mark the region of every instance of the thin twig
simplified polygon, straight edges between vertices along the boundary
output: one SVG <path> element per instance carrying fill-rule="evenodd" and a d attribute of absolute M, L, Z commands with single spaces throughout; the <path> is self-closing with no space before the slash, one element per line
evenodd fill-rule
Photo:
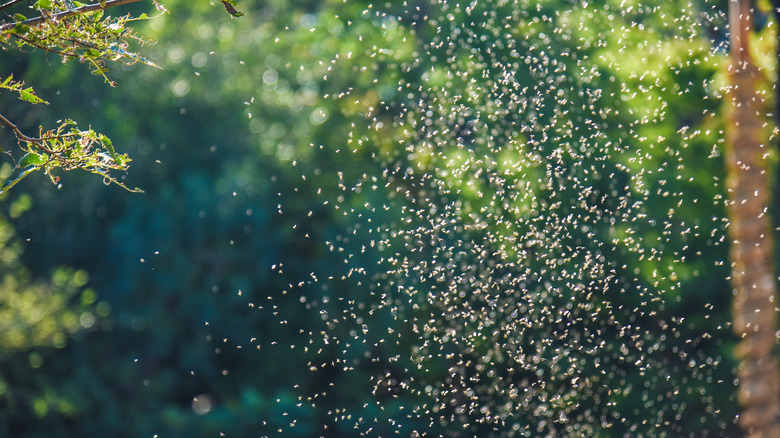
<path fill-rule="evenodd" d="M 1 114 L 0 115 L 0 121 L 10 127 L 19 141 L 34 144 L 40 149 L 50 154 L 55 154 L 55 151 L 46 146 L 45 141 L 50 140 L 55 140 L 76 137 L 79 135 L 75 133 L 36 138 L 25 135 L 15 124 Z"/>
<path fill-rule="evenodd" d="M 66 57 L 76 58 L 79 56 L 75 53 L 70 53 L 46 47 L 36 43 L 29 39 L 15 33 L 11 32 L 10 35 L 16 38 L 20 39 L 24 41 L 31 46 L 39 49 L 44 51 L 54 53 Z"/>
<path fill-rule="evenodd" d="M 34 139 L 25 135 L 15 124 L 6 118 L 0 113 L 0 121 L 9 126 L 14 132 L 15 136 L 24 141 L 34 141 Z"/>
<path fill-rule="evenodd" d="M 29 26 L 35 26 L 50 21 L 57 21 L 70 16 L 94 11 L 107 9 L 113 7 L 138 2 L 143 0 L 110 0 L 105 2 L 101 5 L 100 3 L 95 3 L 72 9 L 48 16 L 41 16 L 20 22 L 5 23 L 0 26 L 0 33 L 14 27 L 18 24 Z"/>

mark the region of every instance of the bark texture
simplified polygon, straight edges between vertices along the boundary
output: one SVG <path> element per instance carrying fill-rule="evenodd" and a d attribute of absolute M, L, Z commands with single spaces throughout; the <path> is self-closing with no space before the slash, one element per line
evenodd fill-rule
<path fill-rule="evenodd" d="M 780 373 L 774 352 L 777 343 L 776 328 L 776 282 L 773 266 L 773 244 L 771 220 L 768 214 L 771 195 L 767 165 L 768 144 L 764 140 L 766 106 L 756 91 L 760 73 L 751 58 L 747 39 L 752 28 L 750 3 L 744 0 L 730 0 L 729 6 L 731 34 L 730 98 L 731 110 L 727 138 L 728 207 L 731 268 L 734 292 L 733 311 L 733 327 L 741 340 L 736 353 L 741 361 L 738 371 L 739 383 L 738 396 L 742 409 L 739 423 L 749 438 L 780 438 Z"/>

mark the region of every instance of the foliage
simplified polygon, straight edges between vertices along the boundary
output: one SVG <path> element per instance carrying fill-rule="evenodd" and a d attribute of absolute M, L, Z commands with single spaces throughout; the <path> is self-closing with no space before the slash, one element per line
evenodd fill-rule
<path fill-rule="evenodd" d="M 103 2 L 97 5 L 79 5 L 60 0 L 42 0 L 35 3 L 31 8 L 37 16 L 30 19 L 20 13 L 13 14 L 13 20 L 0 24 L 0 44 L 4 50 L 12 49 L 21 50 L 28 47 L 59 55 L 64 63 L 73 59 L 90 64 L 93 74 L 102 76 L 113 85 L 107 77 L 106 60 L 127 64 L 142 63 L 154 65 L 130 48 L 130 41 L 143 44 L 148 42 L 136 37 L 127 26 L 130 21 L 146 18 L 145 14 L 136 18 L 127 17 L 104 17 L 103 9 L 123 2 Z M 53 172 L 59 170 L 67 171 L 78 169 L 101 175 L 106 183 L 114 183 L 125 186 L 114 177 L 112 171 L 125 171 L 130 160 L 126 155 L 117 155 L 109 138 L 90 129 L 79 129 L 76 123 L 69 119 L 50 129 L 39 128 L 37 137 L 28 136 L 6 117 L 0 115 L 0 121 L 12 130 L 21 151 L 3 146 L 3 151 L 13 160 L 16 172 L 3 183 L 2 191 L 9 189 L 30 173 L 40 169 L 48 175 L 55 184 L 60 180 Z M 13 81 L 13 75 L 9 75 L 0 86 L 4 90 L 17 92 L 20 99 L 31 104 L 49 103 L 34 94 L 31 87 L 23 88 L 23 82 Z M 2 6 L 4 10 L 19 2 L 9 2 Z"/>
<path fill-rule="evenodd" d="M 151 18 L 145 13 L 115 17 L 105 15 L 106 9 L 140 1 L 136 0 L 109 0 L 87 5 L 67 0 L 39 0 L 29 7 L 36 16 L 29 19 L 21 13 L 14 13 L 11 20 L 0 22 L 0 49 L 23 51 L 30 48 L 57 55 L 64 63 L 73 60 L 88 64 L 94 75 L 102 76 L 109 85 L 116 86 L 115 82 L 109 79 L 108 61 L 128 67 L 138 63 L 158 67 L 139 53 L 137 48 L 154 43 L 135 34 L 128 24 Z M 57 170 L 68 171 L 77 169 L 100 175 L 106 184 L 116 184 L 129 190 L 115 175 L 116 171 L 125 172 L 131 159 L 125 154 L 117 154 L 109 138 L 90 129 L 81 129 L 69 117 L 52 129 L 39 128 L 37 137 L 27 136 L 10 120 L 0 114 L 0 122 L 12 130 L 21 151 L 4 146 L 1 151 L 10 157 L 17 171 L 0 187 L 0 193 L 6 191 L 32 172 L 42 169 L 56 185 L 60 178 L 54 175 Z M 49 103 L 34 94 L 31 87 L 23 88 L 23 82 L 13 81 L 13 74 L 3 80 L 0 90 L 17 92 L 19 99 L 31 104 Z M 237 3 L 225 1 L 225 7 L 234 17 L 242 16 L 235 8 Z M 12 7 L 20 1 L 11 1 L 2 5 L 0 11 Z M 163 6 L 154 0 L 155 8 L 162 13 L 167 12 Z M 139 192 L 139 188 L 130 191 Z"/>
<path fill-rule="evenodd" d="M 524 2 L 520 5 L 443 5 L 436 2 L 242 2 L 243 20 L 205 18 L 206 2 L 169 1 L 171 13 L 141 24 L 143 34 L 160 41 L 144 54 L 164 71 L 128 65 L 112 71 L 118 87 L 94 91 L 76 62 L 52 70 L 44 57 L 1 58 L 18 77 L 62 93 L 48 106 L 35 106 L 25 123 L 58 118 L 60 112 L 91 121 L 97 132 L 112 132 L 135 162 L 128 180 L 147 189 L 143 197 L 114 191 L 88 179 L 67 175 L 74 191 L 58 191 L 34 175 L 17 185 L 9 200 L 34 191 L 37 203 L 14 223 L 29 248 L 19 257 L 34 275 L 43 276 L 64 263 L 89 272 L 89 285 L 112 310 L 96 330 L 75 334 L 63 349 L 39 347 L 43 367 L 29 369 L 29 354 L 5 353 L 0 364 L 9 391 L 26 392 L 32 409 L 11 409 L 15 399 L 0 395 L 0 433 L 57 436 L 157 435 L 386 436 L 422 431 L 431 436 L 737 436 L 728 305 L 730 297 L 725 259 L 719 87 L 724 68 L 717 50 L 718 29 L 706 28 L 715 42 L 692 30 L 704 13 L 719 30 L 720 5 L 693 1 L 679 22 L 675 4 Z M 510 65 L 515 77 L 501 76 Z"/>
<path fill-rule="evenodd" d="M 20 49 L 30 47 L 61 56 L 63 63 L 73 59 L 90 64 L 92 73 L 104 77 L 107 82 L 111 83 L 107 76 L 106 60 L 133 65 L 138 62 L 150 65 L 154 65 L 130 48 L 131 41 L 141 45 L 149 42 L 137 37 L 127 25 L 131 22 L 147 18 L 146 13 L 134 19 L 129 16 L 117 17 L 104 17 L 103 9 L 126 2 L 103 2 L 99 8 L 74 5 L 70 6 L 63 0 L 45 0 L 36 2 L 34 9 L 39 16 L 29 20 L 24 15 L 14 14 L 14 21 L 0 25 L 3 34 L 5 48 L 15 47 Z"/>
<path fill-rule="evenodd" d="M 13 229 L 6 217 L 0 219 L 0 291 L 0 330 L 3 334 L 2 348 L 5 353 L 32 348 L 54 346 L 60 348 L 64 346 L 68 337 L 76 332 L 94 325 L 96 317 L 94 307 L 96 292 L 92 289 L 84 288 L 89 278 L 85 271 L 60 267 L 53 273 L 50 281 L 46 282 L 33 279 L 30 273 L 20 262 L 21 243 L 15 238 Z M 12 205 L 10 211 L 12 217 L 17 217 L 32 206 L 31 196 L 25 195 L 19 197 Z M 77 301 L 79 305 L 73 306 L 72 301 Z"/>
<path fill-rule="evenodd" d="M 85 131 L 78 130 L 75 122 L 69 119 L 61 122 L 57 128 L 45 132 L 41 130 L 37 137 L 28 137 L 17 126 L 0 114 L 0 121 L 12 129 L 24 153 L 16 162 L 12 174 L 6 178 L 0 194 L 11 188 L 33 171 L 43 169 L 55 184 L 60 180 L 51 172 L 57 169 L 67 170 L 80 169 L 103 176 L 105 183 L 113 183 L 125 187 L 109 171 L 114 170 L 125 170 L 130 159 L 126 154 L 118 155 L 109 138 L 90 129 Z M 33 104 L 48 103 L 36 95 L 31 87 L 24 88 L 23 82 L 14 81 L 12 74 L 0 84 L 0 88 L 18 93 L 19 99 Z"/>

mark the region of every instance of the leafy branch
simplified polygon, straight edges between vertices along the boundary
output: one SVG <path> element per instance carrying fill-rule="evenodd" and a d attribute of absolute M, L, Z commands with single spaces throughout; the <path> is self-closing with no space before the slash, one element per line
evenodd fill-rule
<path fill-rule="evenodd" d="M 0 24 L 0 46 L 18 49 L 29 47 L 56 54 L 62 57 L 63 62 L 74 59 L 90 64 L 93 74 L 101 75 L 109 84 L 114 85 L 108 78 L 106 62 L 110 61 L 128 64 L 141 63 L 155 65 L 129 48 L 132 41 L 141 46 L 149 42 L 134 35 L 126 25 L 131 21 L 148 18 L 145 14 L 134 19 L 129 16 L 104 18 L 104 9 L 141 0 L 115 0 L 86 5 L 55 0 L 38 0 L 34 6 L 41 15 L 30 20 L 20 14 L 15 14 L 12 22 Z M 5 115 L 0 114 L 0 125 L 10 128 L 16 139 L 18 148 L 8 149 L 0 146 L 0 150 L 10 156 L 15 166 L 8 180 L 0 181 L 0 194 L 4 193 L 34 171 L 43 170 L 55 184 L 60 178 L 54 175 L 55 170 L 69 171 L 77 169 L 100 175 L 107 184 L 113 183 L 131 190 L 115 177 L 113 172 L 126 170 L 130 161 L 126 154 L 117 154 L 109 137 L 90 129 L 81 129 L 71 120 L 59 121 L 57 126 L 50 129 L 38 128 L 38 134 L 34 136 L 25 133 Z M 22 101 L 33 104 L 49 104 L 45 100 L 37 96 L 32 88 L 10 76 L 0 82 L 0 92 L 6 91 L 14 93 Z M 6 2 L 1 8 L 10 7 L 15 2 Z"/>
<path fill-rule="evenodd" d="M 44 131 L 41 127 L 37 138 L 27 135 L 19 129 L 17 125 L 0 113 L 0 123 L 10 128 L 24 154 L 15 164 L 11 177 L 0 185 L 0 195 L 15 185 L 25 177 L 36 170 L 43 170 L 55 184 L 59 179 L 51 172 L 57 168 L 66 171 L 78 169 L 101 175 L 107 184 L 113 183 L 130 190 L 110 172 L 118 170 L 125 171 L 131 159 L 125 154 L 117 154 L 109 138 L 91 129 L 82 130 L 77 127 L 76 123 L 69 119 L 59 123 L 56 128 Z M 31 87 L 26 87 L 23 82 L 13 80 L 13 75 L 0 82 L 0 90 L 7 90 L 17 93 L 19 99 L 34 104 L 47 102 L 37 96 Z M 137 188 L 130 191 L 141 191 Z M 7 153 L 13 157 L 9 150 Z"/>
<path fill-rule="evenodd" d="M 10 40 L 16 40 L 15 48 L 21 49 L 27 46 L 62 56 L 63 61 L 76 59 L 91 65 L 93 73 L 102 76 L 109 84 L 114 85 L 107 75 L 106 60 L 127 64 L 141 63 L 153 66 L 156 65 L 129 48 L 132 41 L 141 46 L 150 42 L 135 35 L 127 25 L 131 21 L 149 18 L 144 14 L 136 19 L 129 16 L 103 18 L 105 8 L 136 2 L 141 0 L 113 0 L 61 11 L 62 3 L 49 0 L 39 0 L 36 4 L 41 15 L 29 20 L 19 13 L 14 16 L 16 21 L 0 25 L 0 45 L 13 45 Z"/>
<path fill-rule="evenodd" d="M 13 14 L 11 21 L 0 21 L 0 48 L 23 50 L 27 47 L 59 55 L 64 62 L 74 59 L 90 65 L 93 73 L 103 77 L 111 86 L 116 84 L 108 78 L 107 61 L 129 65 L 138 63 L 158 67 L 132 48 L 154 43 L 136 35 L 128 24 L 134 21 L 150 19 L 146 13 L 134 18 L 129 15 L 117 17 L 105 16 L 105 9 L 135 3 L 142 0 L 102 0 L 88 5 L 70 0 L 38 0 L 31 6 L 37 13 L 37 17 L 29 18 L 19 13 Z M 52 172 L 57 169 L 67 171 L 77 169 L 101 175 L 107 184 L 113 183 L 130 190 L 113 175 L 113 171 L 126 171 L 130 160 L 126 154 L 117 154 L 109 138 L 90 129 L 81 130 L 73 120 L 58 121 L 58 127 L 46 130 L 40 126 L 38 136 L 27 135 L 5 116 L 0 113 L 0 125 L 11 129 L 21 151 L 7 149 L 0 145 L 0 151 L 10 156 L 15 164 L 11 177 L 0 183 L 0 196 L 32 172 L 42 169 L 55 184 L 59 180 Z M 33 104 L 49 104 L 21 81 L 15 81 L 12 74 L 0 83 L 0 90 L 15 93 L 20 100 Z M 244 15 L 235 9 L 235 0 L 223 0 L 223 5 L 233 17 Z M 0 11 L 9 9 L 23 0 L 10 0 L 0 5 Z M 168 11 L 156 0 L 151 1 L 162 14 Z"/>
<path fill-rule="evenodd" d="M 95 11 L 104 10 L 113 7 L 138 2 L 143 0 L 110 0 L 81 6 L 74 8 L 69 8 L 54 14 L 47 13 L 55 8 L 60 3 L 52 0 L 39 0 L 35 5 L 43 13 L 39 16 L 31 19 L 21 18 L 25 21 L 14 21 L 0 25 L 0 33 L 19 25 L 24 26 L 33 27 L 45 22 L 55 22 L 71 16 Z M 0 10 L 6 7 L 8 7 L 21 0 L 13 0 L 0 7 Z"/>
<path fill-rule="evenodd" d="M 19 99 L 34 104 L 42 103 L 48 105 L 48 102 L 42 99 L 36 95 L 32 87 L 24 88 L 24 81 L 13 81 L 13 75 L 11 75 L 0 83 L 0 88 L 14 92 L 18 94 Z"/>

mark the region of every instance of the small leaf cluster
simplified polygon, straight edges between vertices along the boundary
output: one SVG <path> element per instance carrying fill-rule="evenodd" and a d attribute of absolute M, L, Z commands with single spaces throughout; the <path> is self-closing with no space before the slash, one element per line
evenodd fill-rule
<path fill-rule="evenodd" d="M 34 104 L 42 103 L 44 104 L 48 104 L 48 102 L 37 96 L 32 87 L 24 87 L 24 81 L 13 81 L 13 75 L 10 75 L 0 83 L 0 89 L 3 89 L 18 93 L 19 99 Z"/>
<path fill-rule="evenodd" d="M 151 42 L 138 36 L 126 25 L 130 22 L 148 18 L 145 14 L 135 18 L 128 15 L 118 17 L 106 16 L 103 10 L 79 13 L 80 3 L 57 0 L 41 0 L 34 4 L 40 17 L 32 19 L 18 13 L 13 16 L 14 21 L 0 26 L 0 46 L 11 46 L 19 49 L 30 48 L 38 49 L 61 56 L 63 62 L 75 59 L 90 65 L 93 73 L 103 77 L 109 84 L 114 85 L 107 75 L 106 60 L 128 64 L 140 63 L 155 66 L 136 51 L 130 46 L 142 46 Z"/>
<path fill-rule="evenodd" d="M 61 169 L 66 171 L 78 169 L 103 176 L 105 184 L 114 183 L 126 188 L 124 184 L 116 179 L 110 172 L 114 170 L 126 170 L 130 161 L 129 157 L 125 154 L 120 155 L 116 153 L 110 139 L 106 136 L 91 129 L 81 130 L 74 121 L 68 119 L 60 122 L 56 128 L 45 131 L 41 130 L 37 138 L 21 140 L 26 153 L 18 162 L 16 166 L 17 176 L 12 178 L 0 189 L 0 193 L 15 185 L 18 180 L 31 172 L 42 169 L 49 175 L 53 183 L 58 183 L 59 179 L 50 172 L 55 169 Z M 139 189 L 134 189 L 130 191 L 139 191 Z"/>
<path fill-rule="evenodd" d="M 37 137 L 31 137 L 23 133 L 12 123 L 0 114 L 0 120 L 13 130 L 23 154 L 20 158 L 14 159 L 15 165 L 11 176 L 4 181 L 0 187 L 0 194 L 14 186 L 26 176 L 37 170 L 44 170 L 54 184 L 60 179 L 51 172 L 58 168 L 66 171 L 78 169 L 101 175 L 107 184 L 114 183 L 126 188 L 124 184 L 117 180 L 110 172 L 116 170 L 125 171 L 131 159 L 125 154 L 117 154 L 110 139 L 106 136 L 91 129 L 83 130 L 71 119 L 61 120 L 56 128 L 45 130 L 40 126 Z M 25 87 L 23 82 L 13 80 L 13 75 L 0 82 L 0 90 L 8 90 L 18 93 L 19 99 L 33 104 L 48 103 L 36 95 L 32 87 Z M 4 151 L 13 158 L 13 151 Z"/>

